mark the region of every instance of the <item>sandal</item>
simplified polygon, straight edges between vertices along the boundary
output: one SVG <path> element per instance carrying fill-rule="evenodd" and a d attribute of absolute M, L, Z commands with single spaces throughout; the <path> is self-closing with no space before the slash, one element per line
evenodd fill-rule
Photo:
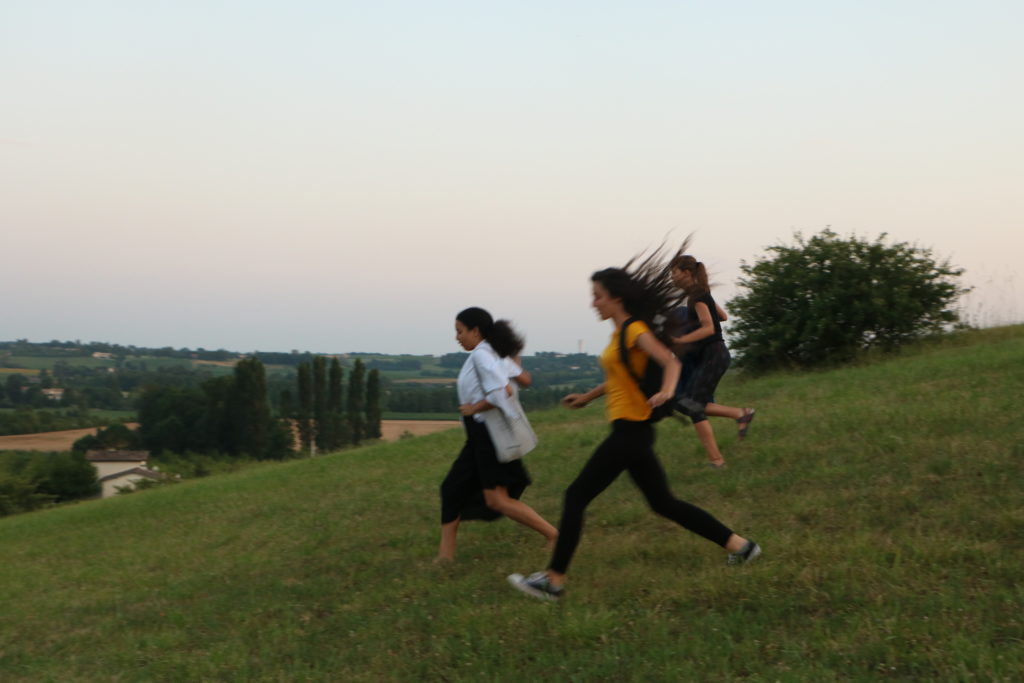
<path fill-rule="evenodd" d="M 735 420 L 739 426 L 738 431 L 738 438 L 741 440 L 745 438 L 748 429 L 755 416 L 755 410 L 751 408 L 745 408 L 743 416 Z"/>

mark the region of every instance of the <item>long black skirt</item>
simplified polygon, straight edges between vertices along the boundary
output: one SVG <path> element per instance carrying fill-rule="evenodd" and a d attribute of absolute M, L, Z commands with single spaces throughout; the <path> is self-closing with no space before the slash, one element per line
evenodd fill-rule
<path fill-rule="evenodd" d="M 492 441 L 485 425 L 468 416 L 463 416 L 463 422 L 466 433 L 466 441 L 458 457 L 453 463 L 440 487 L 441 503 L 441 523 L 445 524 L 459 519 L 492 521 L 504 516 L 486 506 L 483 490 L 504 486 L 511 498 L 519 499 L 531 481 L 527 471 L 521 459 L 501 464 L 497 459 Z"/>

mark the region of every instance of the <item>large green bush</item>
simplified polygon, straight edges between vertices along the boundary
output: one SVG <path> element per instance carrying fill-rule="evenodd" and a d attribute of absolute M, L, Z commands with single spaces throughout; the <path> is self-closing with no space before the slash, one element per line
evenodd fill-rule
<path fill-rule="evenodd" d="M 768 255 L 751 264 L 743 263 L 740 286 L 748 290 L 727 303 L 735 321 L 731 343 L 742 366 L 755 372 L 790 367 L 808 367 L 847 362 L 868 348 L 892 350 L 910 341 L 947 328 L 959 320 L 952 306 L 963 290 L 956 281 L 963 271 L 933 257 L 930 250 L 906 243 L 888 244 L 884 233 L 873 242 L 853 236 L 844 239 L 828 228 L 807 240 L 798 232 L 795 246 L 777 245 L 767 248 Z"/>

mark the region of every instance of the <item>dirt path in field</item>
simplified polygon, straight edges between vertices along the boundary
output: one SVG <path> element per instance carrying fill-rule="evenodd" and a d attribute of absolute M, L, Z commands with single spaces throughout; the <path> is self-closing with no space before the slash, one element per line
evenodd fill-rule
<path fill-rule="evenodd" d="M 94 435 L 98 428 L 89 428 L 20 435 L 0 436 L 0 450 L 49 451 L 69 451 L 75 441 L 87 435 Z M 382 424 L 382 433 L 384 441 L 394 441 L 399 439 L 403 433 L 408 432 L 416 436 L 459 427 L 459 421 L 437 420 L 384 420 Z M 139 426 L 133 422 L 126 425 L 131 429 Z"/>
<path fill-rule="evenodd" d="M 384 420 L 381 425 L 382 436 L 385 441 L 395 441 L 406 431 L 416 436 L 428 434 L 448 429 L 459 428 L 462 424 L 456 420 Z"/>
<path fill-rule="evenodd" d="M 95 435 L 98 430 L 94 428 L 67 430 L 29 434 L 0 436 L 0 450 L 51 451 L 69 451 L 75 441 L 87 435 Z M 135 423 L 127 423 L 127 427 L 132 430 L 139 425 Z"/>

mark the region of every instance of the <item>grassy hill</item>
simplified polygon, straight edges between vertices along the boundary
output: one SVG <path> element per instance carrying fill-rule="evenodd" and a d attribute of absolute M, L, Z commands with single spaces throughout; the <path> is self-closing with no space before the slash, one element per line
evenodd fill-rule
<path fill-rule="evenodd" d="M 508 521 L 463 524 L 457 564 L 433 566 L 438 533 L 437 487 L 462 441 L 457 431 L 194 481 L 133 495 L 0 519 L 0 681 L 268 680 L 805 680 L 942 679 L 1019 680 L 1024 670 L 1024 435 L 1019 408 L 1024 391 L 1024 327 L 967 333 L 899 356 L 832 371 L 723 382 L 719 401 L 759 408 L 746 444 L 736 444 L 732 422 L 714 421 L 730 469 L 708 470 L 691 426 L 661 423 L 658 448 L 676 495 L 701 505 L 764 546 L 764 558 L 750 567 L 726 568 L 722 550 L 648 512 L 626 476 L 593 503 L 565 600 L 556 605 L 533 602 L 508 588 L 504 575 L 541 569 L 547 559 L 539 536 Z M 527 459 L 535 482 L 524 499 L 556 523 L 562 492 L 606 431 L 598 405 L 577 413 L 555 411 L 534 415 L 543 445 Z"/>

